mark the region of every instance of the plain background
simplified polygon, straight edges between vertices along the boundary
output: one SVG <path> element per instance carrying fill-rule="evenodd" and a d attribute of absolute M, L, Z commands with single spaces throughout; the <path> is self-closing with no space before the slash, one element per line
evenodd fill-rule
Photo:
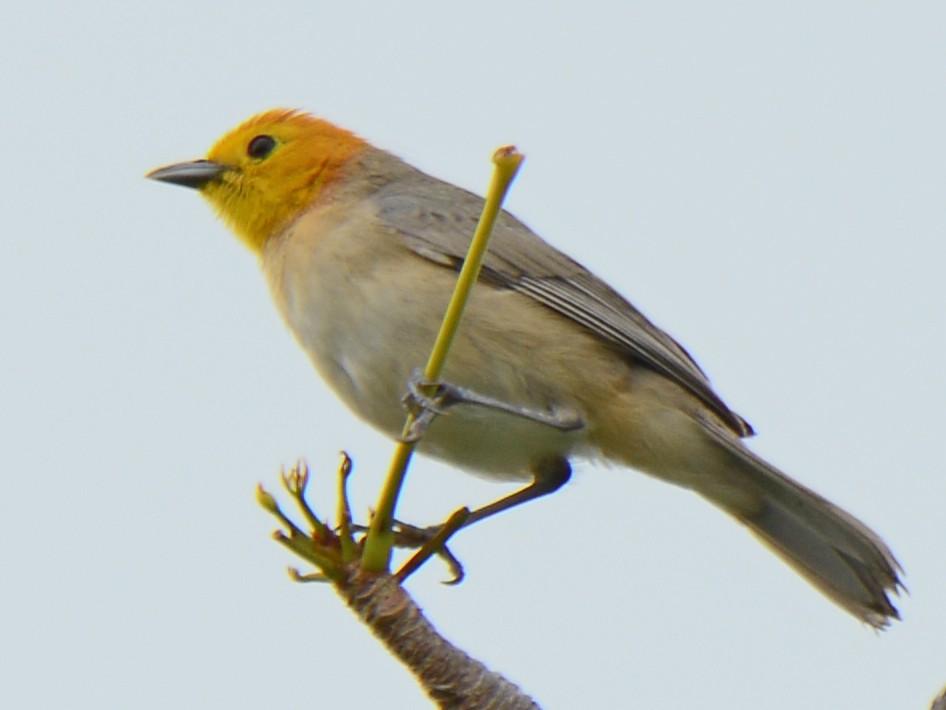
<path fill-rule="evenodd" d="M 151 167 L 201 156 L 218 136 L 255 112 L 279 105 L 303 108 L 345 125 L 433 174 L 482 192 L 495 146 L 514 142 L 529 157 L 507 204 L 537 231 L 607 279 L 695 354 L 727 401 L 760 431 L 753 446 L 785 470 L 861 517 L 886 537 L 907 570 L 902 622 L 877 635 L 825 601 L 735 523 L 696 497 L 625 470 L 580 465 L 572 483 L 556 495 L 464 533 L 454 544 L 470 575 L 458 589 L 442 586 L 447 571 L 434 562 L 408 586 L 443 633 L 532 692 L 548 708 L 923 708 L 946 681 L 946 478 L 943 474 L 946 131 L 946 7 L 940 2 L 860 2 L 453 3 L 318 2 L 6 3 L 0 11 L 2 251 L 0 261 L 0 702 L 6 708 L 429 707 L 411 680 L 325 587 L 289 583 L 283 569 L 296 561 L 267 537 L 275 524 L 253 502 L 257 481 L 275 490 L 279 466 L 305 456 L 313 467 L 317 499 L 330 502 L 338 450 L 347 449 L 357 460 L 352 497 L 360 514 L 373 504 L 392 445 L 353 419 L 320 382 L 274 312 L 254 261 L 193 192 L 143 180 Z M 509 490 L 419 459 L 411 473 L 400 515 L 418 523 L 436 522 L 460 505 L 486 502 Z"/>

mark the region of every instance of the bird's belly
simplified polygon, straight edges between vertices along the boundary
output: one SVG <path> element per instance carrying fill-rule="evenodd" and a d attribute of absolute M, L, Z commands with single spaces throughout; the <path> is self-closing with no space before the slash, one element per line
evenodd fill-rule
<path fill-rule="evenodd" d="M 567 456 L 580 448 L 584 437 L 582 432 L 564 432 L 547 424 L 478 404 L 458 403 L 450 406 L 430 424 L 417 447 L 420 452 L 453 464 L 477 474 L 502 480 L 530 480 L 533 465 L 552 456 Z M 307 348 L 318 370 L 336 393 L 358 416 L 393 439 L 401 435 L 407 414 L 402 402 L 413 366 L 407 366 L 408 361 L 420 367 L 426 360 L 428 348 L 413 348 L 404 342 L 396 359 L 377 352 L 370 358 L 353 357 L 352 352 L 365 352 L 360 348 L 346 348 L 346 354 L 329 353 L 318 347 Z M 483 372 L 476 378 L 453 378 L 449 364 L 443 380 L 495 398 L 505 404 L 539 409 L 539 404 L 510 389 L 499 375 L 502 365 Z"/>
<path fill-rule="evenodd" d="M 456 279 L 455 273 L 384 241 L 373 241 L 371 258 L 348 254 L 358 245 L 346 230 L 335 229 L 311 242 L 284 240 L 285 247 L 264 257 L 264 267 L 277 305 L 287 323 L 326 382 L 357 415 L 392 438 L 400 435 L 407 415 L 402 403 L 412 371 L 425 367 Z M 588 390 L 602 379 L 602 367 L 595 362 L 597 350 L 589 345 L 587 334 L 550 311 L 520 295 L 479 285 L 474 291 L 441 379 L 512 406 L 547 412 L 560 408 L 584 413 L 584 404 L 573 399 L 572 391 Z M 587 428 L 565 432 L 548 425 L 484 406 L 460 403 L 434 421 L 420 443 L 419 450 L 479 474 L 504 479 L 530 479 L 530 469 L 550 456 L 591 455 Z M 346 250 L 345 259 L 329 260 L 326 252 Z M 590 386 L 580 386 L 586 370 Z M 568 347 L 567 338 L 576 339 L 577 347 Z"/>
<path fill-rule="evenodd" d="M 331 315 L 319 307 L 283 313 L 320 375 L 355 414 L 393 439 L 401 435 L 407 413 L 402 403 L 411 373 L 426 363 L 435 335 L 435 329 L 419 329 L 387 319 L 369 323 L 351 313 L 341 315 L 335 306 Z M 530 480 L 533 465 L 552 456 L 567 456 L 582 447 L 585 432 L 564 432 L 547 424 L 477 404 L 453 404 L 429 426 L 418 447 L 419 451 L 481 475 L 506 480 Z M 576 407 L 563 402 L 551 402 L 542 396 L 541 388 L 530 387 L 523 381 L 521 369 L 511 362 L 485 356 L 460 338 L 451 354 L 442 379 L 513 406 L 548 412 L 551 405 Z M 335 328 L 332 323 L 346 323 L 344 328 Z"/>

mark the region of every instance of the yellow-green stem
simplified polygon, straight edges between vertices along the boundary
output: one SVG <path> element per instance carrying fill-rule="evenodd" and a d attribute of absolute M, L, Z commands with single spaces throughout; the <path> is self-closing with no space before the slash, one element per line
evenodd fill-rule
<path fill-rule="evenodd" d="M 339 467 L 337 483 L 338 487 L 337 497 L 338 503 L 338 536 L 340 543 L 343 563 L 347 564 L 355 559 L 357 551 L 351 532 L 351 516 L 347 488 L 347 481 L 351 472 L 352 464 L 350 457 L 342 451 L 342 460 Z"/>
<path fill-rule="evenodd" d="M 424 371 L 424 379 L 435 382 L 439 378 L 456 333 L 471 290 L 477 279 L 488 242 L 505 197 L 524 157 L 511 146 L 496 150 L 493 156 L 494 170 L 482 213 L 437 337 Z M 398 498 L 416 442 L 402 440 L 397 444 L 367 537 L 362 558 L 362 569 L 369 572 L 388 572 L 393 542 L 391 523 Z M 406 439 L 414 422 L 414 414 L 409 414 L 404 427 L 402 439 Z"/>

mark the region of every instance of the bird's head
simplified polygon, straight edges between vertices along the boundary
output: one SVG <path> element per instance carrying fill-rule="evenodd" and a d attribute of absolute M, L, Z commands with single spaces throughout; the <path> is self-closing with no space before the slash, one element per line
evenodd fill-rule
<path fill-rule="evenodd" d="M 223 219 L 246 244 L 257 253 L 261 252 L 268 239 L 278 234 L 314 203 L 320 194 L 334 182 L 344 163 L 367 147 L 367 143 L 350 132 L 309 114 L 289 109 L 274 109 L 253 117 L 220 138 L 204 159 L 170 165 L 150 172 L 146 177 L 197 189 L 208 199 Z"/>

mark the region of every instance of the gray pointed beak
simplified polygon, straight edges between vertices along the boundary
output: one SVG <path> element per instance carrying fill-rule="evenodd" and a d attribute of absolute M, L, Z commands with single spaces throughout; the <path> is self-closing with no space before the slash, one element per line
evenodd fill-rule
<path fill-rule="evenodd" d="M 156 169 L 146 174 L 147 178 L 183 186 L 198 189 L 219 178 L 229 167 L 212 161 L 202 159 L 188 162 L 179 163 Z"/>

